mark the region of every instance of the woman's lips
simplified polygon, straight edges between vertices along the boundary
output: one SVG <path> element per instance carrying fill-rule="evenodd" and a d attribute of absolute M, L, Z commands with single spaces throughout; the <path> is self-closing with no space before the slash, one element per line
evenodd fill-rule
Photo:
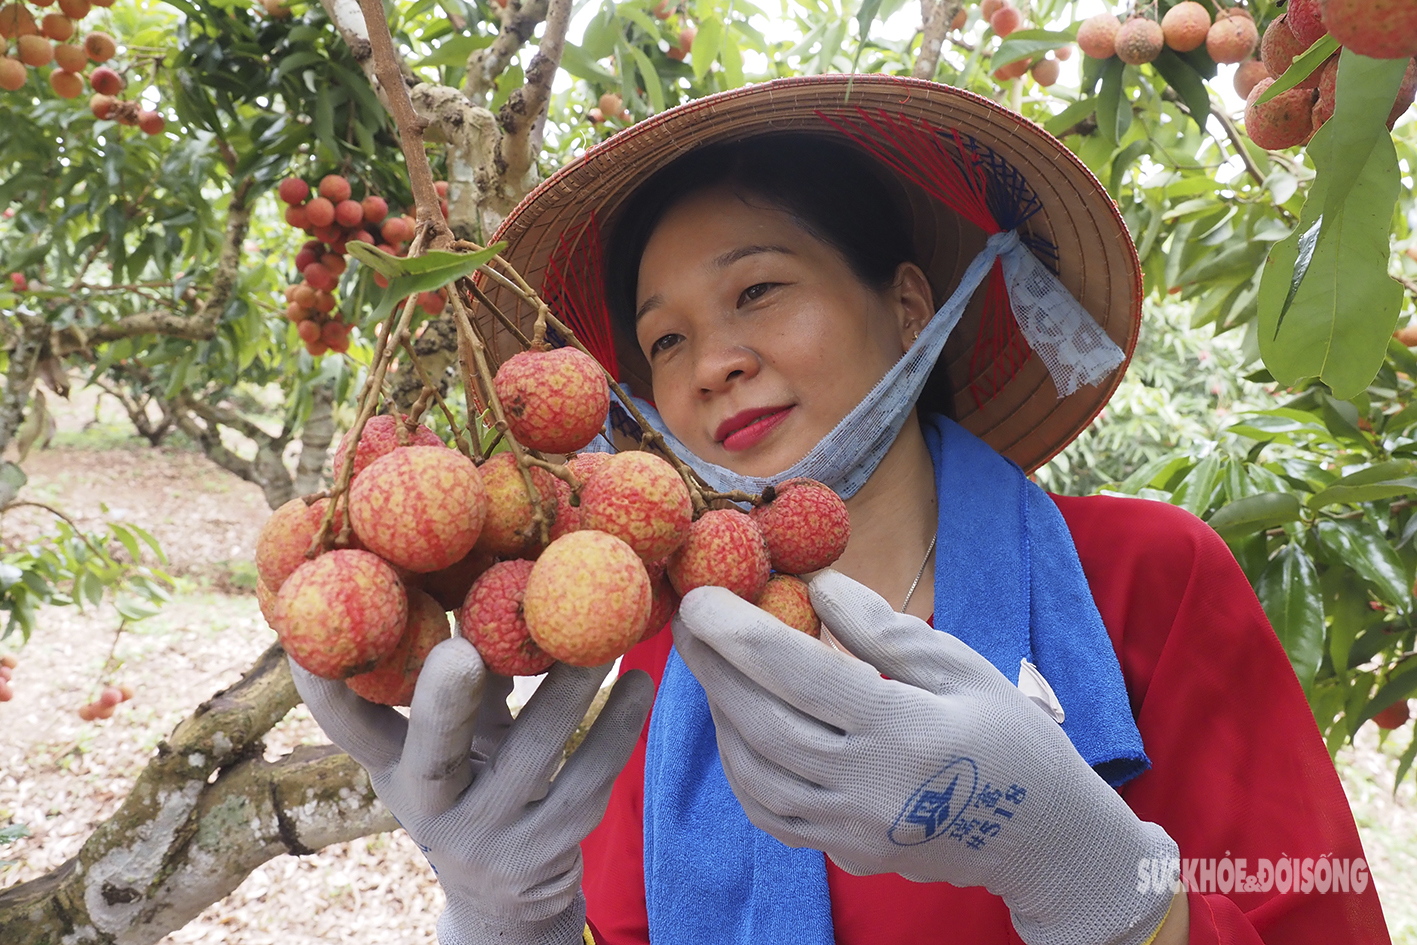
<path fill-rule="evenodd" d="M 778 425 L 785 419 L 793 408 L 788 406 L 748 412 L 738 415 L 725 422 L 720 429 L 728 428 L 733 431 L 720 438 L 724 449 L 734 452 L 746 450 L 760 442 Z"/>

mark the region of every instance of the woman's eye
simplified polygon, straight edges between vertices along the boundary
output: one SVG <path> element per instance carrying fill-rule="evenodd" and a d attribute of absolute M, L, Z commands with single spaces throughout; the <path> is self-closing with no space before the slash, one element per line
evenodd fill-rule
<path fill-rule="evenodd" d="M 677 334 L 667 334 L 654 341 L 651 347 L 650 352 L 651 356 L 660 353 L 676 344 L 683 337 Z"/>
<path fill-rule="evenodd" d="M 756 300 L 762 296 L 769 290 L 779 284 L 765 282 L 753 285 L 744 290 L 740 296 L 738 305 L 740 306 Z"/>

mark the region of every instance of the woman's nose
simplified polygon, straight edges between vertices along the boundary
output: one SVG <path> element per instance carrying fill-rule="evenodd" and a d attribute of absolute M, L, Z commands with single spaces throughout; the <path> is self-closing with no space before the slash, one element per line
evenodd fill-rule
<path fill-rule="evenodd" d="M 754 350 L 731 339 L 706 339 L 705 349 L 698 359 L 696 369 L 699 390 L 705 396 L 723 392 L 735 383 L 750 379 L 757 374 L 761 367 L 760 359 Z"/>

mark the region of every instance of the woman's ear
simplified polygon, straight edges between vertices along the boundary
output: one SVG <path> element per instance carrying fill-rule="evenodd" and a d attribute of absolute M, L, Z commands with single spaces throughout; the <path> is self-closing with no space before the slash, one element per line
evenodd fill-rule
<path fill-rule="evenodd" d="M 904 262 L 897 268 L 895 280 L 890 289 L 891 299 L 896 309 L 903 352 L 908 350 L 935 313 L 932 290 L 923 270 L 914 262 Z"/>

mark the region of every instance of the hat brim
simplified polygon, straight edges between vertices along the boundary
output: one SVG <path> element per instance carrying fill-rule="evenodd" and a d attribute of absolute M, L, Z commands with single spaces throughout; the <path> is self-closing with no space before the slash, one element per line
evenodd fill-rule
<path fill-rule="evenodd" d="M 592 217 L 609 232 L 619 210 L 638 186 L 684 153 L 701 146 L 786 131 L 841 135 L 822 115 L 851 122 L 862 110 L 919 121 L 978 142 L 1015 168 L 1041 205 L 1020 230 L 1055 247 L 1058 278 L 1126 355 L 1127 361 L 1101 382 L 1060 398 L 1044 363 L 1034 354 L 980 397 L 980 384 L 1000 375 L 1001 367 L 973 356 L 984 312 L 977 296 L 946 346 L 936 373 L 946 371 L 955 420 L 1030 473 L 1051 459 L 1091 423 L 1116 389 L 1131 358 L 1141 321 L 1142 277 L 1134 243 L 1114 202 L 1087 167 L 1054 137 L 1030 121 L 978 95 L 928 81 L 881 75 L 831 75 L 783 79 L 702 98 L 659 114 L 613 136 L 543 182 L 504 221 L 493 240 L 508 243 L 503 256 L 537 291 L 543 291 L 549 264 L 564 234 L 586 232 Z M 987 236 L 901 177 L 915 216 L 916 245 L 940 304 L 953 288 Z M 650 396 L 648 367 L 633 338 L 614 337 L 620 371 L 639 395 Z M 529 334 L 536 312 L 509 290 L 484 281 L 490 300 Z M 520 349 L 516 339 L 482 311 L 478 321 L 503 358 Z"/>

